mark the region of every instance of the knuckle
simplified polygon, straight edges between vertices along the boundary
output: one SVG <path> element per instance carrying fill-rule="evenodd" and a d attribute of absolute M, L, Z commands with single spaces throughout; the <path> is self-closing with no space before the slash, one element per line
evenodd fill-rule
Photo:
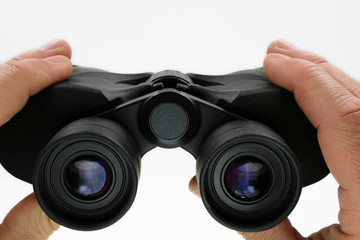
<path fill-rule="evenodd" d="M 4 74 L 6 78 L 11 78 L 9 79 L 17 78 L 24 75 L 24 71 L 23 66 L 18 62 L 20 61 L 11 60 L 7 62 L 6 62 L 1 69 L 2 74 Z"/>
<path fill-rule="evenodd" d="M 31 56 L 36 56 L 41 57 L 46 56 L 46 54 L 45 50 L 39 49 L 35 49 L 28 51 L 26 54 L 26 55 Z"/>
<path fill-rule="evenodd" d="M 358 132 L 359 131 L 360 133 L 360 103 L 359 103 L 356 98 L 355 100 L 348 100 L 347 102 L 343 103 L 342 102 L 343 107 L 339 109 L 343 109 L 341 113 L 342 120 L 343 118 L 345 123 L 352 125 L 355 125 Z"/>
<path fill-rule="evenodd" d="M 315 55 L 311 57 L 310 60 L 312 62 L 315 64 L 324 65 L 328 64 L 328 60 L 326 58 L 319 56 Z"/>
<path fill-rule="evenodd" d="M 38 57 L 42 57 L 46 56 L 46 54 L 44 50 L 38 49 L 32 49 L 34 50 L 30 50 L 18 56 L 12 58 L 9 62 L 16 62 L 20 61 L 24 59 Z"/>
<path fill-rule="evenodd" d="M 26 92 L 28 87 L 26 71 L 25 66 L 24 66 L 17 61 L 8 61 L 0 66 L 0 87 L 7 91 L 11 92 L 13 96 L 19 100 L 24 101 L 27 99 L 27 95 L 23 93 Z"/>
<path fill-rule="evenodd" d="M 320 65 L 327 65 L 329 63 L 327 59 L 321 56 L 315 54 L 306 50 L 302 50 L 304 55 L 307 60 L 315 64 Z"/>
<path fill-rule="evenodd" d="M 327 76 L 326 72 L 321 66 L 314 64 L 310 64 L 304 67 L 300 70 L 300 74 L 302 79 L 308 79 L 311 81 L 314 79 L 320 79 Z"/>

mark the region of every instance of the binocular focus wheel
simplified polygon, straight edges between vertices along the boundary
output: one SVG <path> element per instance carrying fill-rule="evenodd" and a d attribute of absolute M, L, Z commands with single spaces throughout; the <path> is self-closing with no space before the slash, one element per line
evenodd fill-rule
<path fill-rule="evenodd" d="M 300 196 L 302 185 L 300 168 L 294 155 L 283 139 L 271 129 L 260 123 L 248 120 L 238 120 L 224 124 L 214 130 L 203 144 L 197 162 L 197 175 L 202 199 L 209 213 L 220 223 L 235 230 L 251 232 L 264 230 L 275 226 L 287 217 L 295 206 Z"/>
<path fill-rule="evenodd" d="M 140 155 L 137 150 L 136 144 L 132 137 L 126 130 L 116 123 L 102 118 L 84 118 L 71 123 L 58 132 L 43 150 L 37 161 L 33 177 L 34 190 L 39 203 L 48 216 L 60 224 L 77 230 L 90 230 L 99 229 L 110 225 L 122 217 L 130 207 L 135 197 L 140 170 Z"/>

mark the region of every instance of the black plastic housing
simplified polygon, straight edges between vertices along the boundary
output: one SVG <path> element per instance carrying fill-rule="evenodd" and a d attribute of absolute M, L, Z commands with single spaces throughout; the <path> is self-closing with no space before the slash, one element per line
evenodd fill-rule
<path fill-rule="evenodd" d="M 211 215 L 227 227 L 243 231 L 260 231 L 274 226 L 286 217 L 295 206 L 302 187 L 315 183 L 325 177 L 329 172 L 324 161 L 317 140 L 317 132 L 299 108 L 291 93 L 270 83 L 261 69 L 247 70 L 219 76 L 211 76 L 195 74 L 184 74 L 178 71 L 168 70 L 158 73 L 118 74 L 96 69 L 75 66 L 72 76 L 63 82 L 54 85 L 30 98 L 25 108 L 4 125 L 0 127 L 0 162 L 8 172 L 20 179 L 33 184 L 40 205 L 51 218 L 63 225 L 80 230 L 91 230 L 106 227 L 122 217 L 130 206 L 135 196 L 137 183 L 140 171 L 140 158 L 148 151 L 157 146 L 168 148 L 181 147 L 192 154 L 197 160 L 197 175 L 204 202 Z M 223 154 L 232 151 L 231 147 L 243 144 L 244 141 L 264 146 L 272 151 L 285 170 L 273 174 L 286 176 L 275 181 L 291 182 L 279 206 L 283 206 L 262 214 L 263 208 L 250 210 L 253 219 L 242 218 L 244 212 L 225 207 L 229 213 L 224 215 L 216 214 L 226 200 L 217 203 L 218 196 L 209 189 L 218 181 L 211 172 Z M 78 199 L 70 195 L 66 197 L 59 196 L 66 193 L 53 192 L 52 186 L 62 186 L 63 171 L 76 153 L 83 151 L 102 155 L 109 162 L 113 161 L 114 171 L 128 176 L 120 188 L 130 186 L 120 198 L 109 193 L 115 200 L 103 205 L 100 198 L 98 207 L 89 207 L 92 203 Z M 68 155 L 54 154 L 79 143 Z M 52 161 L 60 164 L 58 168 L 54 167 Z M 60 169 L 58 173 L 53 173 L 51 169 Z M 87 141 L 96 145 L 86 146 Z M 259 218 L 266 218 L 262 223 Z M 273 158 L 264 156 L 265 160 Z M 109 156 L 103 152 L 109 152 Z"/>

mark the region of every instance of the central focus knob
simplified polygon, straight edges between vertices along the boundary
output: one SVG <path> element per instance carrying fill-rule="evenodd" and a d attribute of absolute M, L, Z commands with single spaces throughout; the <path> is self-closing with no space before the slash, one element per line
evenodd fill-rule
<path fill-rule="evenodd" d="M 197 109 L 191 98 L 191 96 L 174 89 L 169 88 L 167 89 L 162 89 L 148 99 L 144 104 L 140 110 L 139 117 L 139 125 L 144 135 L 149 141 L 158 146 L 166 148 L 172 148 L 179 147 L 185 144 L 193 138 L 197 132 L 199 119 Z"/>
<path fill-rule="evenodd" d="M 185 134 L 189 124 L 189 118 L 187 113 L 185 109 L 179 105 L 175 103 L 171 102 L 165 102 L 167 103 L 162 103 L 155 107 L 152 112 L 149 119 L 149 124 L 152 132 L 158 137 L 165 140 L 174 140 L 180 138 L 184 134 Z"/>

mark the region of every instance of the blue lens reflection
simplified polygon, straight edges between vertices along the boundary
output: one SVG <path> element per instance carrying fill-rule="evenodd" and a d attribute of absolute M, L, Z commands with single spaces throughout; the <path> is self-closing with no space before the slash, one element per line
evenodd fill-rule
<path fill-rule="evenodd" d="M 243 157 L 235 160 L 229 164 L 225 172 L 225 186 L 227 190 L 231 195 L 237 199 L 242 200 L 253 200 L 259 198 L 264 195 L 267 191 L 271 183 L 271 179 L 270 172 L 268 168 L 263 162 L 256 158 L 252 157 Z"/>
<path fill-rule="evenodd" d="M 98 197 L 104 194 L 108 189 L 110 185 L 112 177 L 111 172 L 109 165 L 105 162 L 97 158 L 91 157 L 83 157 L 74 161 L 68 166 L 66 173 L 66 179 L 69 186 L 71 190 L 77 194 L 82 197 Z"/>

